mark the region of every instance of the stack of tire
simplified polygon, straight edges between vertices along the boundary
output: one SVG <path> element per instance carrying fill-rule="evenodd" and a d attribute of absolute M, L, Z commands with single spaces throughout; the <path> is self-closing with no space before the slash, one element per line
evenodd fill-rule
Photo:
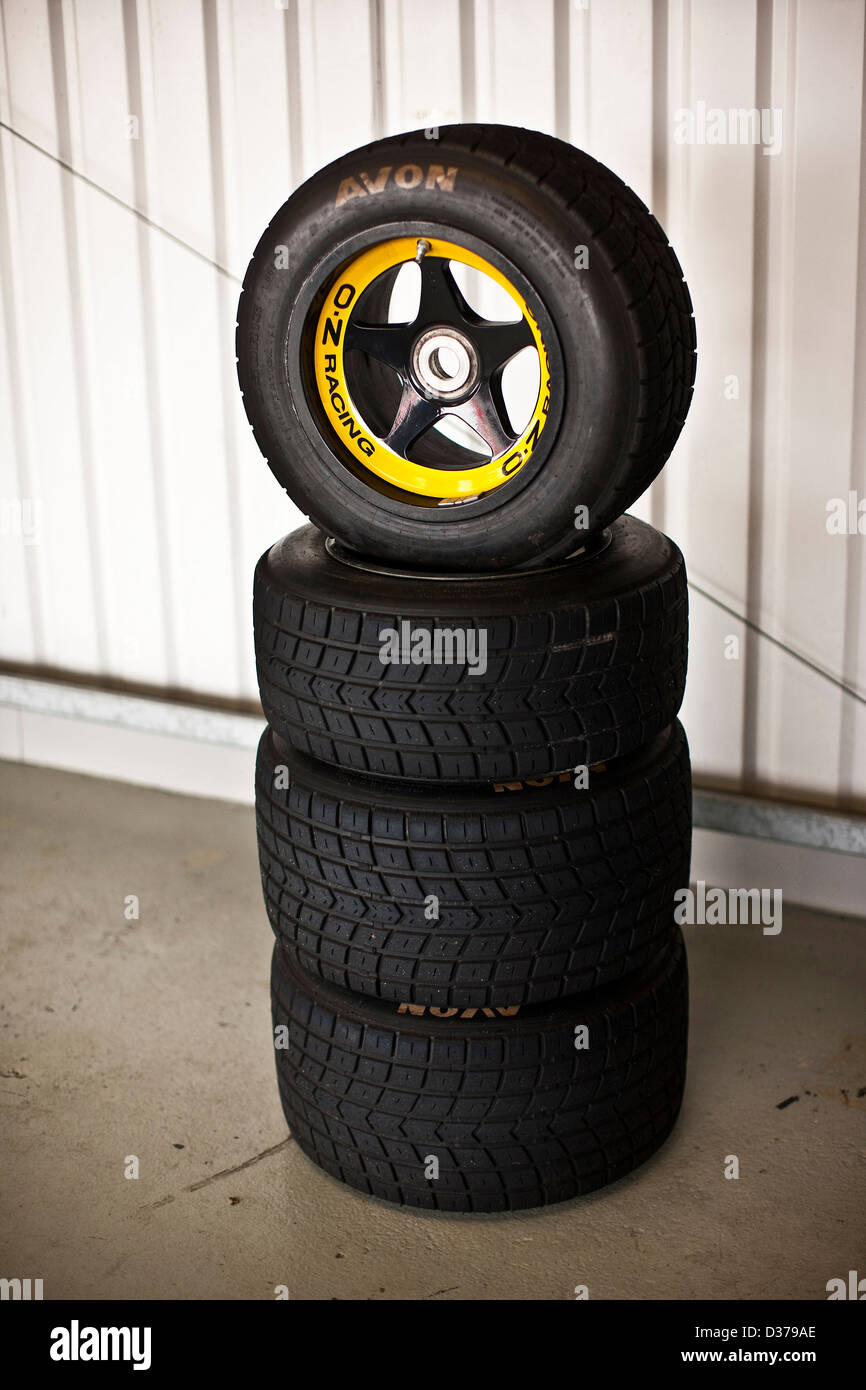
<path fill-rule="evenodd" d="M 671 1132 L 684 1094 L 688 973 L 674 914 L 675 891 L 689 882 L 691 794 L 687 741 L 677 720 L 687 669 L 687 592 L 683 556 L 666 536 L 623 512 L 658 474 L 679 435 L 690 401 L 696 356 L 691 303 L 678 262 L 656 220 L 619 178 L 585 154 L 546 135 L 499 126 L 457 126 L 384 140 L 341 158 L 300 187 L 270 222 L 247 272 L 238 315 L 237 358 L 244 403 L 258 444 L 284 489 L 313 522 L 279 541 L 259 560 L 253 592 L 257 672 L 268 727 L 259 746 L 255 792 L 264 901 L 275 935 L 271 994 L 279 1089 L 290 1132 L 307 1156 L 336 1178 L 383 1199 L 431 1208 L 485 1213 L 562 1201 L 612 1182 L 647 1160 Z M 524 357 L 522 416 L 508 368 Z"/>

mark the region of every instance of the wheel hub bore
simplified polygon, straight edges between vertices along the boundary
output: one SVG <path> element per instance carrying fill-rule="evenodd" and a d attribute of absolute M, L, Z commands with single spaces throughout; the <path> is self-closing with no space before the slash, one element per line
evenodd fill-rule
<path fill-rule="evenodd" d="M 439 325 L 427 329 L 418 336 L 412 348 L 411 359 L 412 373 L 419 387 L 429 399 L 453 402 L 470 395 L 477 385 L 479 374 L 478 355 L 470 339 L 451 325 Z"/>

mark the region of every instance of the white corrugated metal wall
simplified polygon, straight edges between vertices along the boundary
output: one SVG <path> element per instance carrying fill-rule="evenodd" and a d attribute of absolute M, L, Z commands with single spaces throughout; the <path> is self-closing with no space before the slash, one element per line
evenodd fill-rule
<path fill-rule="evenodd" d="M 866 801 L 865 536 L 827 532 L 828 501 L 866 498 L 866 296 L 863 158 L 864 4 L 859 0 L 388 0 L 2 0 L 0 42 L 0 252 L 3 328 L 0 350 L 0 660 L 236 700 L 255 698 L 249 606 L 252 566 L 261 549 L 299 521 L 253 445 L 236 386 L 232 340 L 238 284 L 262 228 L 296 183 L 338 153 L 384 133 L 462 119 L 520 124 L 556 132 L 608 163 L 654 208 L 678 251 L 693 294 L 699 337 L 698 383 L 690 419 L 670 465 L 637 511 L 673 534 L 685 551 L 693 584 L 691 670 L 685 715 L 698 777 L 737 788 L 774 790 L 851 808 Z M 772 151 L 750 143 L 714 143 L 714 110 L 764 109 Z"/>

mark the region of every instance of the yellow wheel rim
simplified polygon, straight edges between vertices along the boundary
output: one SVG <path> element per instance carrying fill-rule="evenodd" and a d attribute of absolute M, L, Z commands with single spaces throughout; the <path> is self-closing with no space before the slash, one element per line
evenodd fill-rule
<path fill-rule="evenodd" d="M 370 430 L 353 400 L 347 381 L 344 360 L 346 326 L 364 290 L 386 271 L 417 259 L 419 244 L 417 236 L 390 239 L 362 252 L 335 277 L 322 306 L 315 329 L 314 374 L 317 391 L 327 419 L 336 435 L 359 463 L 386 482 L 411 493 L 448 502 L 471 498 L 499 487 L 523 468 L 536 448 L 550 408 L 550 373 L 548 355 L 537 323 L 522 295 L 498 269 L 481 257 L 452 242 L 436 238 L 425 239 L 426 257 L 455 261 L 485 273 L 509 294 L 527 325 L 539 360 L 539 390 L 531 415 L 521 434 L 496 456 L 472 467 L 445 469 L 419 464 L 400 454 Z"/>

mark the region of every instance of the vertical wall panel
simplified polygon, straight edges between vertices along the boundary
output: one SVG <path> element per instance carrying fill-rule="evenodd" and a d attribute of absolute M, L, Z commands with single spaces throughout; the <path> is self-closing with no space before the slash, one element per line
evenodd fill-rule
<path fill-rule="evenodd" d="M 866 106 L 865 102 L 861 109 L 860 147 L 858 255 L 855 358 L 854 363 L 854 415 L 852 432 L 849 489 L 861 498 L 866 498 Z M 846 551 L 845 634 L 842 676 L 845 685 L 866 693 L 866 545 L 859 535 L 845 537 Z M 840 795 L 852 798 L 858 784 L 862 787 L 866 766 L 866 707 L 849 696 L 843 697 L 839 747 L 837 759 Z"/>
<path fill-rule="evenodd" d="M 151 599 L 159 589 L 158 551 L 147 412 L 137 386 L 142 374 L 140 305 L 136 282 L 136 225 L 125 210 L 63 171 L 60 182 L 72 213 L 74 236 L 66 236 L 69 277 L 74 288 L 77 337 L 75 371 L 83 448 L 88 471 L 90 528 L 101 629 L 102 669 L 109 675 L 164 684 L 164 636 L 160 610 Z M 131 141 L 126 138 L 125 115 L 128 109 L 124 67 L 106 59 L 122 46 L 122 16 L 117 6 L 101 3 L 80 8 L 65 0 L 50 13 L 57 112 L 57 152 L 70 166 L 104 168 L 121 191 L 132 195 Z M 131 545 L 140 557 L 135 568 L 129 564 Z"/>
<path fill-rule="evenodd" d="M 383 0 L 383 45 L 385 88 L 385 121 L 388 130 L 426 129 L 463 120 L 460 9 L 459 0 L 442 0 L 436 6 L 434 23 L 428 6 L 408 0 Z"/>
<path fill-rule="evenodd" d="M 571 22 L 588 30 L 588 141 L 592 154 L 619 174 L 647 204 L 651 206 L 653 195 L 653 111 L 654 89 L 653 54 L 653 0 L 631 0 L 630 3 L 571 8 Z M 576 129 L 570 138 L 580 141 Z"/>
<path fill-rule="evenodd" d="M 475 37 L 478 79 L 477 120 L 514 124 L 555 133 L 556 118 L 554 67 L 554 0 L 535 0 L 530 15 L 523 0 L 477 0 Z"/>
<path fill-rule="evenodd" d="M 63 0 L 62 6 L 64 31 L 66 38 L 66 69 L 70 85 L 77 88 L 77 101 L 72 104 L 71 116 L 73 137 L 70 163 L 76 168 L 84 168 L 101 187 L 106 187 L 126 203 L 136 203 L 136 194 L 132 154 L 133 144 L 127 118 L 133 114 L 129 99 L 124 51 L 124 27 L 123 6 L 116 0 Z"/>
<path fill-rule="evenodd" d="M 231 340 L 234 317 L 222 298 L 219 273 L 172 241 L 148 229 L 145 253 L 153 276 L 153 320 L 149 327 L 154 347 L 155 383 L 160 403 L 163 543 L 169 595 L 184 594 L 184 602 L 172 606 L 174 683 L 196 692 L 215 688 L 235 696 L 239 680 L 238 626 L 234 617 L 239 599 L 235 578 L 236 519 L 231 482 L 232 460 L 226 448 L 220 363 Z M 214 69 L 208 66 L 205 27 L 217 24 L 216 5 L 173 4 L 168 0 L 139 0 L 136 10 L 142 97 L 142 141 L 149 215 L 218 261 L 225 250 L 218 232 L 214 182 L 214 142 L 219 161 L 219 124 L 214 108 Z M 220 555 L 220 565 L 208 563 L 209 555 Z"/>
<path fill-rule="evenodd" d="M 37 586 L 43 622 L 43 659 L 72 670 L 99 670 L 105 662 L 102 635 L 103 598 L 97 581 L 98 539 L 93 530 L 92 494 L 81 409 L 80 378 L 81 326 L 76 299 L 77 275 L 78 209 L 62 170 L 21 141 L 6 142 L 6 197 L 11 215 L 9 281 L 18 306 L 17 339 L 8 346 L 18 359 L 20 385 L 12 406 L 27 416 L 29 486 L 42 514 Z M 3 105 L 14 128 L 23 109 L 32 113 L 25 125 L 33 136 L 57 144 L 58 80 L 52 64 L 51 12 L 47 4 L 14 2 L 3 9 L 6 92 Z M 53 11 L 53 22 L 59 22 L 60 10 Z"/>
<path fill-rule="evenodd" d="M 302 158 L 304 178 L 349 148 L 375 139 L 379 106 L 381 98 L 382 52 L 374 50 L 373 36 L 378 27 L 379 0 L 329 0 L 325 5 L 314 0 L 298 0 L 301 89 Z"/>
<path fill-rule="evenodd" d="M 44 644 L 38 583 L 38 545 L 41 527 L 41 500 L 33 496 L 31 402 L 19 349 L 23 331 L 16 267 L 20 261 L 17 192 L 14 176 L 16 143 L 7 130 L 0 129 L 0 178 L 4 192 L 0 204 L 0 366 L 0 505 L 3 509 L 3 529 L 0 538 L 0 632 L 6 659 L 34 663 L 42 658 Z M 5 24 L 0 24 L 0 72 L 3 78 L 0 93 L 0 121 L 12 123 Z"/>
<path fill-rule="evenodd" d="M 837 674 L 843 670 L 845 633 L 846 551 L 864 538 L 827 534 L 827 500 L 847 497 L 851 471 L 860 185 L 860 148 L 863 59 L 863 14 L 861 6 L 837 0 L 819 4 L 812 1 L 788 10 L 785 32 L 786 126 L 790 147 L 783 201 L 785 225 L 775 222 L 784 248 L 783 281 L 777 284 L 768 315 L 780 315 L 771 364 L 784 392 L 768 422 L 777 426 L 768 445 L 767 472 L 769 495 L 763 518 L 775 564 L 765 578 L 763 620 L 818 666 Z M 769 701 L 758 765 L 760 779 L 781 785 L 803 785 L 831 795 L 835 790 L 843 698 L 838 691 L 808 683 L 817 695 L 804 706 L 792 697 L 786 662 L 769 648 L 758 656 L 770 670 Z M 820 693 L 820 718 L 814 703 Z"/>
<path fill-rule="evenodd" d="M 220 0 L 220 56 L 223 62 L 223 100 L 231 115 L 230 175 L 227 179 L 228 264 L 241 272 L 270 218 L 301 178 L 300 155 L 300 129 L 291 129 L 290 116 L 294 113 L 295 127 L 300 106 L 300 74 L 297 58 L 297 6 L 280 9 L 270 0 Z"/>
<path fill-rule="evenodd" d="M 686 40 L 670 69 L 675 78 L 680 70 L 686 80 L 669 112 L 670 143 L 676 149 L 678 136 L 688 135 L 688 188 L 674 221 L 683 224 L 678 234 L 668 227 L 686 270 L 699 332 L 699 369 L 686 439 L 664 481 L 664 523 L 692 559 L 692 577 L 739 612 L 743 611 L 747 594 L 754 199 L 755 160 L 766 157 L 750 143 L 705 143 L 702 111 L 748 109 L 754 106 L 756 61 L 756 0 L 732 0 L 724 6 L 688 3 L 676 32 Z M 713 643 L 696 623 L 696 643 L 701 645 L 701 657 L 693 666 L 689 701 L 703 708 L 716 701 L 716 718 L 695 723 L 695 759 L 711 773 L 727 779 L 739 765 L 743 740 L 744 698 L 744 661 L 727 655 L 725 644 L 713 623 Z M 695 112 L 694 131 L 688 129 L 685 113 Z M 670 197 L 670 211 L 677 209 L 677 199 Z"/>
<path fill-rule="evenodd" d="M 856 0 L 445 0 L 432 11 L 415 0 L 0 0 L 0 270 L 0 508 L 0 659 L 191 690 L 226 699 L 255 697 L 248 603 L 253 562 L 266 545 L 301 520 L 258 456 L 236 388 L 233 337 L 239 283 L 257 239 L 290 190 L 329 159 L 380 134 L 463 119 L 524 124 L 567 137 L 615 169 L 657 213 L 678 251 L 694 297 L 699 339 L 698 383 L 691 418 L 664 475 L 634 509 L 679 539 L 693 577 L 691 669 L 685 714 L 698 774 L 715 781 L 858 805 L 866 799 L 865 536 L 827 534 L 826 506 L 831 497 L 866 496 L 866 274 L 863 121 L 864 4 Z M 758 144 L 677 139 L 681 113 L 762 109 L 781 111 L 781 152 L 766 156 Z M 32 545 L 20 533 L 23 504 L 40 524 Z"/>
<path fill-rule="evenodd" d="M 12 269 L 15 202 L 7 167 L 14 158 L 11 137 L 0 129 L 0 176 L 8 198 L 0 210 L 0 506 L 3 510 L 0 538 L 0 632 L 6 660 L 33 663 L 41 657 L 41 625 L 36 600 L 36 549 L 41 514 L 32 490 L 27 427 L 17 346 L 20 334 Z"/>

